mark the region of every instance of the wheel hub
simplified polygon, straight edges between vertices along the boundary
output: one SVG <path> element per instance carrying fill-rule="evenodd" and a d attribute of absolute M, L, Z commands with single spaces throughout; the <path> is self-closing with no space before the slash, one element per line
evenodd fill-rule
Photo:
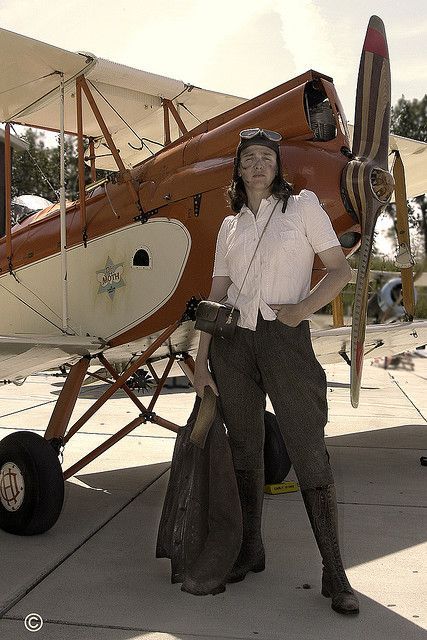
<path fill-rule="evenodd" d="M 0 474 L 0 502 L 5 509 L 10 512 L 16 512 L 21 506 L 23 502 L 25 494 L 25 485 L 23 476 L 19 468 L 14 462 L 7 462 L 1 467 Z"/>

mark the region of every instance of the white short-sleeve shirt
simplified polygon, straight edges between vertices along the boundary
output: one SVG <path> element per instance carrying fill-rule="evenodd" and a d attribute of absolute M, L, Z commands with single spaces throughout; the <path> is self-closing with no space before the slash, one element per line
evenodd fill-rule
<path fill-rule="evenodd" d="M 279 201 L 258 248 L 236 305 L 240 311 L 238 325 L 252 330 L 256 329 L 258 309 L 265 320 L 276 320 L 276 315 L 269 305 L 291 303 L 297 303 L 309 295 L 312 270 L 315 254 L 340 244 L 327 214 L 321 206 L 317 197 L 313 192 L 303 189 L 299 195 L 290 197 L 285 212 L 282 212 L 282 205 Z M 229 276 L 232 282 L 227 292 L 227 302 L 232 305 L 236 302 L 237 296 L 261 233 L 278 199 L 273 194 L 267 199 L 262 200 L 256 217 L 245 204 L 238 214 L 226 217 L 221 226 L 217 238 L 213 276 Z"/>

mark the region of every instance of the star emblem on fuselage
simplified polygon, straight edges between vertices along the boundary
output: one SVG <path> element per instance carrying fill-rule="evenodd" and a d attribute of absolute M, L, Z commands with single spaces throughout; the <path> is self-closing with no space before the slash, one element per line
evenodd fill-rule
<path fill-rule="evenodd" d="M 98 293 L 107 293 L 112 301 L 116 290 L 117 289 L 126 285 L 122 277 L 122 275 L 124 270 L 123 263 L 115 264 L 114 263 L 108 255 L 108 257 L 105 268 L 101 270 L 97 271 L 97 279 L 100 284 L 98 289 Z"/>

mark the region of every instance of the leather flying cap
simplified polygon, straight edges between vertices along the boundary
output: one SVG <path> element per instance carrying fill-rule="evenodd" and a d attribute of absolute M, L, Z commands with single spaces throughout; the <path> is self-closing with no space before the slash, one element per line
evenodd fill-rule
<path fill-rule="evenodd" d="M 252 128 L 250 129 L 246 129 L 240 132 L 240 141 L 236 151 L 236 157 L 239 158 L 242 150 L 251 145 L 259 145 L 268 147 L 279 153 L 279 143 L 283 137 L 277 132 L 259 128 Z"/>
<path fill-rule="evenodd" d="M 276 153 L 279 170 L 281 173 L 281 168 L 279 147 L 279 143 L 282 138 L 280 133 L 260 128 L 252 128 L 250 129 L 246 129 L 240 132 L 240 141 L 236 151 L 236 155 L 234 159 L 234 166 L 233 179 L 235 182 L 238 178 L 238 166 L 240 159 L 240 155 L 245 148 L 251 145 L 256 145 L 265 146 L 275 151 Z"/>

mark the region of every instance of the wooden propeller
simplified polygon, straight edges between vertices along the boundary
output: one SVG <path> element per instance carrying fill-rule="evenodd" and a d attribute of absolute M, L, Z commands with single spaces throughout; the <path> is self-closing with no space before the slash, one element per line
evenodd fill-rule
<path fill-rule="evenodd" d="M 415 313 L 415 303 L 414 274 L 413 270 L 414 262 L 411 253 L 406 188 L 404 168 L 399 151 L 396 151 L 393 167 L 393 174 L 395 182 L 396 219 L 399 248 L 398 255 L 395 261 L 401 272 L 402 285 L 403 305 L 408 316 L 412 319 Z"/>
<path fill-rule="evenodd" d="M 361 243 L 352 322 L 351 345 L 351 377 L 350 386 L 352 407 L 358 407 L 362 372 L 367 315 L 369 268 L 375 226 L 378 216 L 389 201 L 394 188 L 394 180 L 388 169 L 388 156 L 391 94 L 390 67 L 384 24 L 378 16 L 372 16 L 369 22 L 361 56 L 357 87 L 354 131 L 352 152 L 353 158 L 343 171 L 343 186 L 354 210 L 358 216 L 361 226 Z"/>

